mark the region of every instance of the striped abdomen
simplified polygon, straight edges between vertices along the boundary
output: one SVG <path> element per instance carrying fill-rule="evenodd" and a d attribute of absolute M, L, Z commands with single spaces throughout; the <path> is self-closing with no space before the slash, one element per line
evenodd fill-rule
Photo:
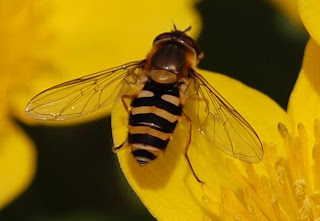
<path fill-rule="evenodd" d="M 153 81 L 147 82 L 142 90 L 134 100 L 132 101 L 129 119 L 129 131 L 128 140 L 131 151 L 138 163 L 142 166 L 157 158 L 166 148 L 178 121 L 182 113 L 182 107 L 180 103 L 179 89 L 174 85 L 170 85 L 160 84 Z"/>

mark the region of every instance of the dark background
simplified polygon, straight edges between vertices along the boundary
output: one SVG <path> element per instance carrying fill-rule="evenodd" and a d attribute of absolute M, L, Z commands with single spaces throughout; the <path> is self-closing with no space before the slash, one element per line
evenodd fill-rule
<path fill-rule="evenodd" d="M 35 142 L 38 153 L 38 168 L 32 185 L 12 203 L 0 212 L 0 221 L 47 221 L 132 220 L 154 220 L 138 199 L 127 183 L 119 167 L 116 157 L 111 150 L 112 143 L 109 117 L 97 121 L 76 126 L 60 127 L 31 127 L 18 122 Z M 307 38 L 306 33 L 293 24 L 275 8 L 262 0 L 240 0 L 210 1 L 206 0 L 196 5 L 203 17 L 203 28 L 198 43 L 205 52 L 205 56 L 199 66 L 206 69 L 226 74 L 241 81 L 250 86 L 258 89 L 271 97 L 284 108 L 286 108 L 288 98 L 298 75 Z"/>

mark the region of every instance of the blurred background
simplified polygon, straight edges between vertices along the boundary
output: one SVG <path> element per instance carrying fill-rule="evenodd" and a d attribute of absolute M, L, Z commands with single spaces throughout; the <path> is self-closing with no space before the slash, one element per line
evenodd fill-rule
<path fill-rule="evenodd" d="M 37 168 L 30 186 L 12 202 L 0 210 L 0 221 L 45 221 L 134 220 L 154 220 L 127 183 L 119 167 L 116 155 L 111 152 L 112 142 L 109 116 L 86 123 L 64 126 L 31 126 L 17 118 L 13 119 L 27 134 L 35 144 L 37 153 Z M 194 4 L 202 19 L 203 26 L 197 41 L 206 55 L 199 65 L 200 68 L 222 73 L 237 79 L 246 84 L 261 91 L 269 96 L 285 109 L 292 89 L 300 69 L 305 45 L 308 37 L 300 22 L 275 4 L 265 0 L 228 0 L 224 1 L 210 0 L 204 0 Z M 135 33 L 140 36 L 144 33 Z"/>

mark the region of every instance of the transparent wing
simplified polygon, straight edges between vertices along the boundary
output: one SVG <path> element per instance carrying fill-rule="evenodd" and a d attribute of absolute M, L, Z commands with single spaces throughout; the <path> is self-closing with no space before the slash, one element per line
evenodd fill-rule
<path fill-rule="evenodd" d="M 263 156 L 263 146 L 257 134 L 247 121 L 211 86 L 204 77 L 197 73 L 196 72 L 188 90 L 189 92 L 189 97 L 186 103 L 185 110 L 192 117 L 192 121 L 196 123 L 201 133 L 219 149 L 227 154 L 244 161 L 255 163 L 260 162 Z"/>
<path fill-rule="evenodd" d="M 32 118 L 43 120 L 65 120 L 80 117 L 91 113 L 103 107 L 113 104 L 120 95 L 125 93 L 129 89 L 129 85 L 136 81 L 141 66 L 144 61 L 138 61 L 125 64 L 120 66 L 105 70 L 63 83 L 54 86 L 36 95 L 29 103 L 26 108 L 26 115 Z"/>

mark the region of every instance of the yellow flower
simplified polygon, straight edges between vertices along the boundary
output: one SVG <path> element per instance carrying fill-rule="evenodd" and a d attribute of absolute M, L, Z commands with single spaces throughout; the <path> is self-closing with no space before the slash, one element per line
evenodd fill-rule
<path fill-rule="evenodd" d="M 255 165 L 234 160 L 217 150 L 203 138 L 201 134 L 194 128 L 189 156 L 197 175 L 205 182 L 204 186 L 198 183 L 192 173 L 183 155 L 184 144 L 186 140 L 186 124 L 180 122 L 168 147 L 165 154 L 156 161 L 142 168 L 135 162 L 128 148 L 122 148 L 117 152 L 122 170 L 131 186 L 155 218 L 159 220 L 314 220 L 320 218 L 319 172 L 320 152 L 319 146 L 320 134 L 320 105 L 319 94 L 320 54 L 319 39 L 320 28 L 319 24 L 320 4 L 315 0 L 300 0 L 299 5 L 301 17 L 312 37 L 307 45 L 302 68 L 300 74 L 290 98 L 287 113 L 270 99 L 261 93 L 225 76 L 200 70 L 199 71 L 250 123 L 257 132 L 264 144 L 265 154 L 262 163 Z M 127 133 L 128 115 L 119 101 L 112 115 L 112 128 L 115 145 L 119 145 L 126 139 Z"/>
<path fill-rule="evenodd" d="M 320 202 L 319 197 L 320 179 L 319 175 L 320 167 L 320 121 L 318 120 L 320 112 L 319 105 L 319 93 L 317 85 L 320 68 L 318 61 L 320 53 L 320 47 L 311 39 L 306 48 L 303 65 L 297 82 L 290 98 L 288 111 L 285 119 L 289 119 L 288 129 L 282 122 L 277 126 L 282 139 L 282 143 L 264 143 L 265 155 L 262 164 L 262 168 L 244 163 L 241 168 L 232 161 L 227 161 L 226 166 L 233 177 L 232 183 L 237 183 L 238 187 L 236 191 L 232 191 L 230 187 L 226 186 L 222 187 L 220 197 L 214 196 L 206 185 L 204 189 L 205 194 L 203 199 L 209 210 L 214 214 L 225 220 L 315 220 L 320 218 L 319 204 Z M 293 127 L 297 124 L 297 128 Z"/>

